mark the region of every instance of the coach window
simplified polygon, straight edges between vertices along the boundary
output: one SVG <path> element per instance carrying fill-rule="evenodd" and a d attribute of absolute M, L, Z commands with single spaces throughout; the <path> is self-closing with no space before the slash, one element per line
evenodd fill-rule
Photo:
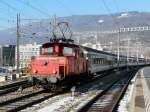
<path fill-rule="evenodd" d="M 103 59 L 101 59 L 101 64 L 103 64 Z"/>
<path fill-rule="evenodd" d="M 68 47 L 64 47 L 63 52 L 64 55 L 73 55 L 73 49 Z"/>
<path fill-rule="evenodd" d="M 96 64 L 98 64 L 98 59 L 96 57 Z"/>
<path fill-rule="evenodd" d="M 101 60 L 101 64 L 104 64 L 104 60 L 102 58 Z"/>

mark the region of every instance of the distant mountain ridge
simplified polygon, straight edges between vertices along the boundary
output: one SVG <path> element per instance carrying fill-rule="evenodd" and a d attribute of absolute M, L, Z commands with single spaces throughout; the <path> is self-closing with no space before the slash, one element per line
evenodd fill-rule
<path fill-rule="evenodd" d="M 117 27 L 126 27 L 143 26 L 150 26 L 150 13 L 148 12 L 138 12 L 134 11 L 132 12 L 125 12 L 113 14 L 112 16 L 108 15 L 76 15 L 65 17 L 60 17 L 59 16 L 58 21 L 68 21 L 71 26 L 72 31 L 75 32 L 93 31 L 100 30 L 110 30 L 117 29 Z M 15 28 L 3 30 L 0 31 L 0 44 L 15 44 L 16 38 L 16 33 Z M 32 29 L 33 32 L 37 32 L 37 30 L 41 32 L 43 31 L 44 25 L 47 27 L 49 23 L 49 20 L 46 19 L 42 21 L 44 23 L 42 27 L 43 28 L 39 28 L 38 24 L 40 24 L 40 22 L 37 22 L 33 24 Z M 45 38 L 40 37 L 42 38 L 33 38 L 32 41 L 43 42 L 49 40 Z M 23 43 L 27 42 L 32 39 L 23 38 L 22 36 L 21 40 Z M 104 21 L 100 23 L 97 21 L 102 20 Z M 26 28 L 27 29 L 28 29 L 27 25 Z"/>

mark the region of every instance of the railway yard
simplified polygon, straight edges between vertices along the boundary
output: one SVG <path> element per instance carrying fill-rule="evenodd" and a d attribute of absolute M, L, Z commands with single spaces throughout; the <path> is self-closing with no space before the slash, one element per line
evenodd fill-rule
<path fill-rule="evenodd" d="M 122 1 L 118 0 L 99 0 L 95 1 L 89 0 L 77 0 L 73 1 L 67 0 L 0 0 L 0 11 L 2 12 L 0 15 L 0 95 L 0 112 L 150 112 L 150 21 L 150 6 L 149 8 L 150 1 L 134 1 L 126 0 Z"/>
<path fill-rule="evenodd" d="M 18 69 L 16 73 L 10 75 L 10 76 L 14 82 L 10 80 L 7 84 L 7 80 L 0 83 L 0 112 L 14 112 L 18 111 L 27 112 L 111 112 L 119 110 L 118 108 L 119 104 L 127 89 L 129 84 L 132 79 L 136 74 L 138 70 L 144 67 L 149 66 L 150 60 L 145 60 L 145 58 L 138 58 L 138 63 L 136 62 L 137 58 L 133 57 L 129 57 L 129 63 L 126 56 L 120 56 L 119 61 L 117 61 L 117 56 L 118 55 L 86 47 L 82 47 L 73 43 L 73 40 L 64 38 L 55 38 L 55 36 L 49 42 L 42 45 L 42 53 L 40 56 L 31 58 L 31 66 L 30 73 L 25 78 L 21 78 L 20 74 Z M 18 79 L 14 79 L 18 74 Z M 57 25 L 64 24 L 63 22 Z"/>
<path fill-rule="evenodd" d="M 1 82 L 0 91 L 0 112 L 13 112 L 17 111 L 26 112 L 81 112 L 85 111 L 90 112 L 108 112 L 117 111 L 118 107 L 118 105 L 124 94 L 127 88 L 130 83 L 130 81 L 135 75 L 138 70 L 139 69 L 132 69 L 128 70 L 124 69 L 119 72 L 117 71 L 112 71 L 108 73 L 105 73 L 105 75 L 100 75 L 100 77 L 98 78 L 93 78 L 93 80 L 89 82 L 77 84 L 69 90 L 57 93 L 53 93 L 35 86 L 33 86 L 26 80 L 17 81 L 13 82 L 7 84 L 6 82 L 4 83 Z"/>
<path fill-rule="evenodd" d="M 27 73 L 24 78 L 21 75 L 21 71 L 18 65 L 17 70 L 8 75 L 2 75 L 3 79 L 1 79 L 0 88 L 0 112 L 14 112 L 18 111 L 27 112 L 115 112 L 113 111 L 124 112 L 119 108 L 126 104 L 123 109 L 129 110 L 127 109 L 133 110 L 130 105 L 126 103 L 120 103 L 126 94 L 126 90 L 128 90 L 128 85 L 132 84 L 133 77 L 137 77 L 137 72 L 142 68 L 150 65 L 150 59 L 130 57 L 119 55 L 82 46 L 75 44 L 71 37 L 69 39 L 64 36 L 61 38 L 55 36 L 53 31 L 53 36 L 50 40 L 50 42 L 44 43 L 41 47 L 41 53 L 38 57 L 33 56 L 30 63 L 28 76 Z M 61 29 L 61 25 L 69 26 L 67 22 L 59 22 L 56 26 Z M 144 74 L 146 72 L 140 72 L 140 74 Z M 8 81 L 11 76 L 12 81 Z M 131 99 L 127 101 L 130 104 Z"/>

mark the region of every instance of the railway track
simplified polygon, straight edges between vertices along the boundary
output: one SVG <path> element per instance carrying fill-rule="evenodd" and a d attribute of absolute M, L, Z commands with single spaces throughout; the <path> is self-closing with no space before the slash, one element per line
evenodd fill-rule
<path fill-rule="evenodd" d="M 121 74 L 116 74 L 112 73 L 98 80 L 94 80 L 93 82 L 80 86 L 76 87 L 76 90 L 73 97 L 70 92 L 63 95 L 59 95 L 57 96 L 44 101 L 45 102 L 42 102 L 37 105 L 31 107 L 24 110 L 22 111 L 25 112 L 41 112 L 49 110 L 51 112 L 55 111 L 62 112 L 68 112 L 70 111 L 75 112 L 80 111 L 81 108 L 89 101 L 100 94 L 104 94 L 104 91 L 109 88 L 110 89 L 120 78 L 117 77 Z M 124 76 L 125 75 L 121 75 L 123 78 Z M 123 72 L 124 74 L 127 72 Z M 116 89 L 115 91 L 117 91 Z"/>
<path fill-rule="evenodd" d="M 35 92 L 33 92 L 30 88 L 29 91 L 26 91 L 27 88 L 26 88 L 25 87 L 27 87 L 28 85 L 27 86 L 27 81 L 21 81 L 23 82 L 19 82 L 3 86 L 0 89 L 1 92 L 2 90 L 2 93 L 0 93 L 0 112 L 9 112 L 18 111 L 26 108 L 45 100 L 51 97 L 56 95 L 57 94 L 48 93 L 44 90 L 39 91 Z M 25 88 L 22 93 L 15 91 L 21 86 L 22 88 L 24 84 L 25 85 L 24 89 Z"/>
<path fill-rule="evenodd" d="M 21 93 L 19 92 L 15 92 L 12 94 L 10 94 L 6 96 L 9 99 L 1 100 L 4 98 L 0 97 L 1 102 L 0 100 L 0 112 L 14 112 L 24 109 L 24 108 L 32 106 L 33 104 L 37 104 L 38 103 L 56 95 L 55 93 L 51 93 L 47 92 L 44 90 L 34 90 L 34 91 L 28 88 L 28 91 L 25 90 L 25 91 Z"/>
<path fill-rule="evenodd" d="M 12 86 L 16 86 L 22 84 L 23 83 L 27 83 L 28 81 L 24 79 L 24 80 L 15 81 L 11 82 L 13 81 L 9 82 L 1 82 L 0 85 L 0 90 L 12 87 Z"/>
<path fill-rule="evenodd" d="M 112 98 L 117 99 L 116 101 L 116 105 L 119 100 L 119 99 L 118 96 L 122 94 L 120 93 L 121 89 L 121 85 L 126 81 L 123 80 L 119 83 L 117 83 L 120 79 L 117 77 L 121 75 L 119 74 L 114 75 L 114 73 L 111 74 L 101 78 L 100 80 L 94 80 L 94 82 L 90 83 L 86 84 L 88 85 L 83 85 L 83 87 L 78 87 L 77 86 L 75 95 L 72 100 L 72 97 L 70 93 L 66 93 L 69 95 L 57 95 L 61 93 L 53 94 L 55 93 L 49 93 L 44 90 L 37 90 L 33 91 L 30 87 L 23 90 L 23 92 L 16 92 L 8 93 L 8 95 L 0 96 L 0 112 L 13 112 L 23 110 L 25 109 L 23 112 L 29 111 L 31 112 L 35 112 L 43 105 L 43 107 L 46 105 L 50 104 L 53 105 L 59 104 L 62 100 L 66 100 L 64 105 L 62 105 L 58 108 L 53 110 L 57 110 L 62 112 L 71 111 L 79 111 L 79 112 L 92 110 L 93 107 L 93 111 L 96 112 L 94 109 L 99 109 L 95 106 L 92 107 L 92 105 L 96 105 L 101 107 L 101 109 L 104 109 L 107 105 L 107 110 L 110 105 L 110 102 L 115 102 Z M 26 110 L 27 106 L 33 108 L 31 107 L 32 105 L 35 109 L 31 109 L 32 111 L 29 109 Z M 44 99 L 48 104 L 43 104 L 43 103 Z M 100 101 L 101 103 L 102 104 L 98 103 L 96 104 L 96 101 Z M 88 105 L 88 109 L 86 106 L 88 104 L 89 101 L 91 105 Z M 58 97 L 57 96 L 59 97 L 54 100 L 52 99 L 56 97 Z M 35 104 L 38 104 L 38 106 L 33 106 Z M 83 105 L 79 107 L 81 108 L 78 108 L 80 104 L 81 104 Z M 86 103 L 82 104 L 84 102 L 82 101 L 86 101 Z M 91 98 L 91 100 L 87 100 L 89 99 L 87 98 Z M 104 106 L 101 106 L 105 104 L 108 104 Z M 85 106 L 87 108 L 84 110 Z M 115 108 L 115 105 L 112 106 Z M 101 99 L 102 100 L 99 100 L 97 99 Z M 113 95 L 111 94 L 112 92 L 113 94 Z M 122 77 L 124 76 L 123 74 Z M 96 99 L 96 100 L 92 100 L 95 99 Z"/>
<path fill-rule="evenodd" d="M 0 96 L 8 93 L 13 92 L 19 89 L 20 88 L 22 88 L 23 89 L 31 86 L 31 84 L 29 84 L 27 80 L 24 80 L 20 81 L 8 84 L 2 85 L 0 87 Z"/>
<path fill-rule="evenodd" d="M 118 105 L 118 103 L 122 97 L 128 85 L 134 74 L 133 72 L 131 76 L 129 76 L 125 77 L 115 82 L 110 85 L 104 90 L 97 95 L 86 103 L 81 107 L 76 110 L 79 112 L 84 112 L 82 111 L 87 112 L 112 112 L 116 110 Z"/>

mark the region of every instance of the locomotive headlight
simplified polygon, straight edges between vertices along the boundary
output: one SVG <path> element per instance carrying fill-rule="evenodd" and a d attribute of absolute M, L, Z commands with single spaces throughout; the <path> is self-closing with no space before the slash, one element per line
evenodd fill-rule
<path fill-rule="evenodd" d="M 55 70 L 53 70 L 52 73 L 55 74 L 58 72 Z"/>
<path fill-rule="evenodd" d="M 37 70 L 33 70 L 33 73 L 37 73 L 38 71 Z"/>
<path fill-rule="evenodd" d="M 48 63 L 46 62 L 42 63 L 46 66 Z"/>

